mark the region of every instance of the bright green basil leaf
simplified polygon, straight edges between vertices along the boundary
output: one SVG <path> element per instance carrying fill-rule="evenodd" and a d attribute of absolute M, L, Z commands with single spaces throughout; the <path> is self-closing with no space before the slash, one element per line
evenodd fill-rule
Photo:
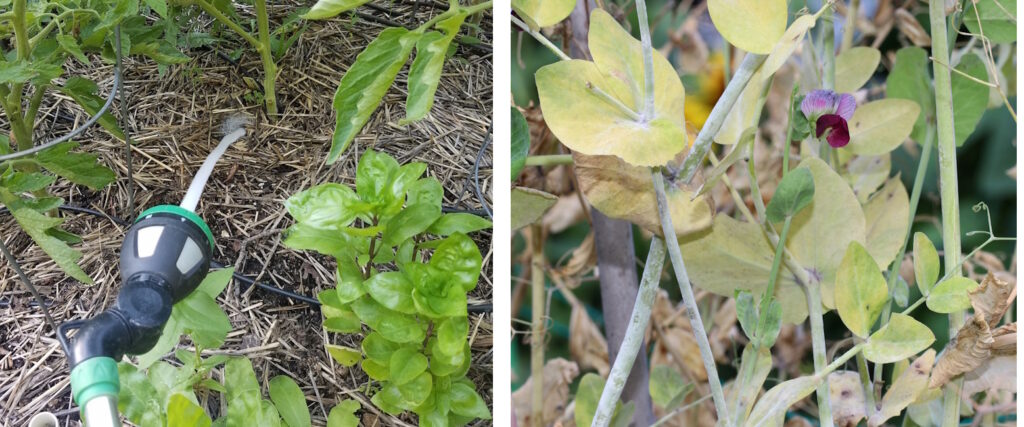
<path fill-rule="evenodd" d="M 983 33 L 992 43 L 1009 43 L 1016 42 L 1016 2 L 1004 0 L 979 0 L 976 2 L 972 1 L 964 4 L 963 21 L 967 26 L 971 33 L 979 36 Z"/>
<path fill-rule="evenodd" d="M 257 425 L 271 427 L 281 427 L 281 418 L 279 413 L 271 401 L 264 399 L 260 403 L 260 411 L 257 416 L 257 417 L 252 425 Z"/>
<path fill-rule="evenodd" d="M 350 225 L 358 215 L 366 213 L 368 208 L 350 187 L 344 185 L 332 183 L 325 183 L 294 194 L 285 201 L 284 205 L 296 222 L 313 228 L 329 230 L 336 230 Z"/>
<path fill-rule="evenodd" d="M 381 334 L 377 332 L 372 332 L 362 340 L 361 347 L 368 357 L 385 363 L 389 362 L 391 355 L 402 346 L 387 339 Z"/>
<path fill-rule="evenodd" d="M 362 355 L 360 351 L 348 347 L 326 344 L 326 347 L 331 357 L 337 362 L 343 366 L 349 367 L 353 366 L 361 360 Z"/>
<path fill-rule="evenodd" d="M 408 409 L 397 385 L 391 384 L 387 384 L 371 398 L 371 402 L 377 407 L 386 413 L 393 415 L 399 415 L 403 410 Z"/>
<path fill-rule="evenodd" d="M 167 424 L 171 426 L 185 426 L 208 427 L 212 424 L 212 421 L 203 408 L 183 395 L 181 394 L 175 394 L 170 397 L 167 407 Z"/>
<path fill-rule="evenodd" d="M 475 288 L 478 280 L 482 264 L 482 258 L 476 243 L 464 234 L 456 233 L 443 240 L 434 252 L 430 261 L 430 265 L 439 269 L 448 274 L 451 282 L 459 285 L 463 292 L 469 292 Z"/>
<path fill-rule="evenodd" d="M 330 165 L 337 160 L 369 119 L 370 115 L 377 109 L 384 95 L 390 87 L 399 71 L 405 64 L 414 45 L 421 35 L 400 27 L 386 29 L 357 56 L 356 60 L 341 79 L 333 101 L 333 107 L 336 113 L 336 125 L 327 161 Z"/>
<path fill-rule="evenodd" d="M 357 195 L 366 203 L 379 204 L 387 202 L 387 196 L 391 195 L 390 190 L 400 169 L 398 162 L 387 154 L 368 150 L 360 158 L 357 166 L 356 179 Z"/>
<path fill-rule="evenodd" d="M 387 381 L 390 377 L 390 369 L 389 365 L 373 359 L 363 359 L 360 365 L 364 372 L 366 372 L 369 377 L 377 381 Z"/>
<path fill-rule="evenodd" d="M 441 212 L 432 206 L 428 205 L 412 205 L 402 210 L 394 216 L 386 223 L 386 227 L 383 233 L 383 242 L 385 246 L 391 247 L 396 246 L 405 240 L 421 233 L 425 231 L 441 216 Z"/>
<path fill-rule="evenodd" d="M 269 395 L 274 405 L 288 427 L 307 427 L 311 425 L 311 420 L 304 394 L 294 380 L 284 375 L 280 375 L 273 378 L 269 381 Z"/>
<path fill-rule="evenodd" d="M 388 340 L 399 343 L 406 343 L 423 342 L 425 332 L 417 319 L 409 315 L 390 310 L 377 303 L 371 298 L 363 297 L 351 303 L 353 310 L 363 322 L 379 333 Z"/>
<path fill-rule="evenodd" d="M 649 390 L 653 403 L 664 411 L 671 411 L 678 405 L 689 391 L 693 389 L 692 382 L 688 384 L 677 370 L 667 365 L 655 365 L 651 370 L 649 385 Z"/>
<path fill-rule="evenodd" d="M 394 352 L 390 359 L 390 380 L 395 384 L 401 386 L 415 379 L 427 370 L 428 364 L 427 358 L 414 347 L 406 346 Z"/>
<path fill-rule="evenodd" d="M 313 250 L 322 254 L 340 258 L 345 257 L 354 258 L 356 254 L 365 253 L 369 248 L 369 237 L 357 236 L 345 231 L 319 229 L 302 223 L 298 223 L 291 226 L 286 230 L 284 239 L 282 243 L 289 248 L 301 250 Z"/>
<path fill-rule="evenodd" d="M 361 323 L 354 313 L 345 309 L 338 314 L 329 316 L 326 313 L 323 325 L 327 331 L 341 333 L 357 333 L 361 331 Z"/>
<path fill-rule="evenodd" d="M 836 274 L 835 300 L 838 313 L 843 322 L 852 333 L 862 338 L 866 338 L 880 315 L 884 305 L 888 300 L 888 289 L 884 278 L 875 261 L 862 245 L 856 242 L 851 242 Z"/>
<path fill-rule="evenodd" d="M 465 344 L 462 350 L 453 354 L 446 354 L 440 351 L 438 341 L 435 337 L 431 337 L 428 341 L 428 346 L 430 363 L 429 366 L 430 372 L 437 376 L 451 376 L 454 378 L 461 378 L 468 370 L 471 359 L 469 343 Z"/>
<path fill-rule="evenodd" d="M 910 46 L 897 51 L 894 65 L 886 80 L 886 97 L 893 99 L 903 99 L 914 101 L 920 108 L 920 112 L 917 117 L 912 131 L 911 138 L 920 144 L 924 142 L 927 124 L 925 120 L 934 117 L 935 106 L 934 95 L 928 70 L 932 69 L 928 57 L 928 53 L 920 47 Z"/>
<path fill-rule="evenodd" d="M 928 327 L 909 316 L 898 313 L 894 313 L 888 323 L 871 335 L 867 342 L 867 346 L 863 350 L 865 358 L 875 363 L 885 364 L 892 363 L 905 359 L 929 347 L 935 340 L 934 335 Z"/>
<path fill-rule="evenodd" d="M 358 427 L 360 419 L 354 413 L 362 408 L 357 400 L 347 399 L 340 402 L 332 408 L 327 418 L 327 427 Z"/>
<path fill-rule="evenodd" d="M 161 396 L 158 395 L 153 385 L 149 380 L 146 374 L 131 364 L 122 362 L 118 364 L 118 375 L 121 385 L 118 398 L 118 409 L 125 418 L 138 425 L 163 425 L 164 419 L 164 409 Z"/>
<path fill-rule="evenodd" d="M 234 267 L 229 267 L 216 270 L 209 273 L 207 275 L 196 288 L 196 291 L 204 293 L 211 298 L 215 298 L 220 295 L 233 278 L 234 272 Z"/>
<path fill-rule="evenodd" d="M 59 88 L 60 92 L 70 97 L 85 110 L 88 114 L 93 115 L 97 114 L 106 101 L 105 97 L 102 98 L 97 95 L 98 87 L 96 83 L 86 78 L 75 76 L 67 79 L 64 85 Z M 125 136 L 123 132 L 118 125 L 118 122 L 109 109 L 99 118 L 98 122 L 103 128 L 119 139 L 124 140 Z M 84 63 L 88 64 L 87 59 Z"/>
<path fill-rule="evenodd" d="M 486 229 L 492 227 L 492 222 L 484 218 L 468 213 L 460 213 L 454 213 L 444 214 L 433 223 L 427 230 L 429 233 L 441 236 L 448 236 L 457 233 L 467 234 L 476 231 Z"/>
<path fill-rule="evenodd" d="M 940 267 L 938 253 L 931 241 L 924 233 L 918 232 L 914 234 L 914 244 L 913 249 L 915 281 L 922 295 L 926 297 L 930 294 L 932 288 L 939 277 L 940 273 Z"/>
<path fill-rule="evenodd" d="M 797 168 L 786 174 L 779 184 L 772 198 L 766 208 L 766 218 L 772 222 L 778 222 L 794 215 L 812 202 L 815 191 L 813 177 L 809 169 L 803 168 Z"/>
<path fill-rule="evenodd" d="M 451 401 L 451 411 L 457 414 L 469 417 L 484 419 L 491 419 L 491 414 L 482 398 L 476 392 L 473 387 L 465 382 L 459 381 L 451 385 L 450 395 Z"/>
<path fill-rule="evenodd" d="M 254 425 L 253 420 L 261 417 L 263 409 L 260 387 L 250 361 L 244 357 L 232 357 L 225 362 L 224 375 L 224 381 L 227 391 L 226 396 L 227 406 L 226 427 L 246 427 Z"/>
<path fill-rule="evenodd" d="M 404 313 L 415 313 L 415 308 L 411 296 L 413 287 L 412 283 L 400 272 L 383 272 L 375 275 L 365 282 L 364 286 L 374 300 L 387 308 Z"/>
<path fill-rule="evenodd" d="M 348 304 L 366 294 L 365 283 L 363 280 L 363 274 L 360 268 L 353 260 L 339 259 L 337 264 L 336 275 L 337 286 L 336 289 L 338 301 L 342 304 Z"/>
<path fill-rule="evenodd" d="M 443 33 L 432 31 L 426 33 L 416 43 L 416 56 L 410 68 L 408 80 L 408 96 L 406 104 L 406 117 L 398 123 L 402 125 L 416 121 L 425 117 L 432 107 L 435 93 L 441 77 L 442 69 L 449 45 L 458 32 L 466 16 L 462 12 L 443 20 L 436 25 Z"/>
<path fill-rule="evenodd" d="M 529 153 L 530 143 L 530 137 L 529 126 L 522 114 L 515 106 L 511 106 L 511 113 L 511 180 L 516 180 L 524 166 Z"/>
<path fill-rule="evenodd" d="M 954 127 L 957 146 L 962 146 L 975 129 L 985 111 L 988 104 L 989 88 L 980 82 L 988 82 L 988 74 L 984 63 L 976 54 L 970 53 L 963 56 L 960 62 L 956 67 L 957 72 L 951 73 L 951 79 L 954 115 Z M 968 10 L 973 10 L 973 6 L 967 5 Z"/>
<path fill-rule="evenodd" d="M 954 277 L 939 282 L 930 292 L 927 297 L 926 304 L 929 309 L 938 313 L 951 313 L 964 310 L 971 308 L 970 300 L 967 294 L 976 289 L 979 285 L 969 278 L 961 277 Z"/>
<path fill-rule="evenodd" d="M 438 350 L 447 355 L 453 355 L 462 350 L 466 344 L 469 328 L 467 317 L 450 317 L 441 321 L 437 328 Z"/>
<path fill-rule="evenodd" d="M 403 406 L 407 408 L 413 408 L 423 403 L 429 397 L 432 387 L 432 375 L 428 372 L 423 372 L 411 380 L 397 386 L 403 401 Z M 394 378 L 394 372 L 392 372 L 392 378 Z"/>
<path fill-rule="evenodd" d="M 420 179 L 409 185 L 407 190 L 408 196 L 407 204 L 412 205 L 418 205 L 416 204 L 429 205 L 435 207 L 439 210 L 441 209 L 443 200 L 443 189 L 437 179 L 433 178 Z"/>
<path fill-rule="evenodd" d="M 84 185 L 95 190 L 99 190 L 117 178 L 109 168 L 95 162 L 99 155 L 82 153 L 71 153 L 70 150 L 75 148 L 79 145 L 74 142 L 65 142 L 38 153 L 33 158 L 35 162 L 58 175 L 76 184 Z"/>

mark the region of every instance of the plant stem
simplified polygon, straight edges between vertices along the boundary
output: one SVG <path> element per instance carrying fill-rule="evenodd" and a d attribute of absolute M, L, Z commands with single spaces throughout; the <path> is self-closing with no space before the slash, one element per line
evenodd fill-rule
<path fill-rule="evenodd" d="M 856 25 L 858 17 L 860 0 L 850 0 L 850 3 L 847 9 L 846 17 L 841 45 L 841 52 L 844 52 L 848 50 L 852 47 L 852 40 L 856 29 Z"/>
<path fill-rule="evenodd" d="M 14 18 L 12 24 L 15 35 L 17 54 L 17 59 L 22 60 L 28 60 L 30 51 L 29 39 L 26 27 L 27 0 L 14 0 L 13 6 Z"/>
<path fill-rule="evenodd" d="M 632 120 L 632 121 L 640 123 L 644 122 L 644 112 L 637 113 L 621 102 L 616 98 L 605 92 L 591 82 L 587 81 L 586 84 L 586 88 L 604 101 L 617 109 Z"/>
<path fill-rule="evenodd" d="M 875 402 L 874 386 L 869 373 L 866 359 L 862 353 L 858 353 L 856 356 L 859 374 L 862 385 L 865 398 L 865 413 L 870 414 L 874 412 L 876 407 Z"/>
<path fill-rule="evenodd" d="M 261 45 L 261 42 L 247 31 L 237 24 L 206 0 L 194 0 L 194 3 L 198 5 L 207 13 L 235 32 L 249 43 L 255 48 L 259 49 Z"/>
<path fill-rule="evenodd" d="M 259 42 L 258 50 L 260 55 L 264 71 L 264 99 L 268 114 L 268 116 L 273 117 L 278 116 L 275 86 L 277 71 L 277 67 L 274 61 L 270 39 L 270 35 L 266 0 L 254 0 L 254 5 L 256 13 Z"/>
<path fill-rule="evenodd" d="M 688 404 L 678 408 L 672 411 L 664 416 L 656 422 L 649 427 L 656 427 L 661 425 L 667 422 L 675 416 L 685 412 L 690 409 L 702 403 L 713 396 L 710 395 L 706 395 Z"/>
<path fill-rule="evenodd" d="M 610 423 L 618 401 L 642 344 L 651 315 L 652 306 L 658 290 L 665 259 L 665 242 L 661 239 L 655 236 L 652 240 L 629 324 L 604 388 L 592 423 L 592 427 L 605 427 Z"/>
<path fill-rule="evenodd" d="M 675 176 L 676 179 L 682 178 L 683 183 L 689 183 L 702 164 L 711 147 L 713 137 L 717 134 L 729 112 L 750 80 L 766 59 L 766 55 L 747 54 L 741 63 L 739 68 L 716 103 L 700 131 L 695 139 L 683 164 Z"/>
<path fill-rule="evenodd" d="M 641 47 L 643 59 L 644 79 L 644 107 L 641 113 L 645 121 L 649 121 L 653 119 L 654 113 L 654 78 L 653 51 L 645 0 L 635 0 L 641 41 Z"/>
<path fill-rule="evenodd" d="M 792 220 L 792 216 L 786 216 L 779 239 L 778 243 L 776 243 L 776 250 L 769 278 L 769 284 L 764 297 L 774 296 L 774 292 L 777 281 L 777 277 L 781 266 L 782 260 L 785 256 L 785 244 Z"/>
<path fill-rule="evenodd" d="M 717 369 L 704 326 L 700 318 L 700 314 L 688 276 L 672 221 L 665 190 L 664 180 L 660 170 L 652 169 L 652 179 L 658 202 L 658 210 L 662 228 L 675 275 L 680 289 L 693 334 L 698 345 L 703 363 L 707 374 L 709 386 L 713 397 L 718 417 L 724 426 L 732 426 Z"/>
<path fill-rule="evenodd" d="M 929 5 L 932 45 L 933 66 L 939 160 L 944 262 L 945 268 L 956 277 L 961 275 L 959 260 L 961 251 L 960 240 L 959 208 L 955 134 L 950 71 L 939 63 L 948 64 L 949 54 L 944 1 L 931 1 Z M 943 425 L 949 427 L 958 425 L 960 417 L 959 410 L 962 378 L 948 384 L 943 393 Z M 949 336 L 954 337 L 965 320 L 964 311 L 949 314 Z"/>
<path fill-rule="evenodd" d="M 572 59 L 542 34 L 538 31 L 530 28 L 527 24 L 514 16 L 510 16 L 511 21 L 518 26 L 522 30 L 531 36 L 551 51 L 562 60 L 570 60 Z"/>
<path fill-rule="evenodd" d="M 545 155 L 527 156 L 525 164 L 527 166 L 539 166 L 544 167 L 562 165 L 573 165 L 573 158 L 571 154 L 566 154 L 564 155 Z"/>
<path fill-rule="evenodd" d="M 823 56 L 824 65 L 823 80 L 823 88 L 829 90 L 833 90 L 835 83 L 835 57 L 834 34 L 835 30 L 834 25 L 834 14 L 831 4 L 826 3 L 822 7 L 826 8 L 822 16 Z"/>
<path fill-rule="evenodd" d="M 851 358 L 859 354 L 866 345 L 866 343 L 859 343 L 842 355 L 838 357 L 821 372 L 816 374 L 823 378 L 840 367 L 841 367 Z"/>
<path fill-rule="evenodd" d="M 532 412 L 531 419 L 535 425 L 543 425 L 544 389 L 544 335 L 545 289 L 544 262 L 542 226 L 534 224 L 531 228 L 531 243 L 532 255 L 531 262 L 532 302 L 531 361 L 532 395 Z"/>
<path fill-rule="evenodd" d="M 809 323 L 811 328 L 813 360 L 816 374 L 821 375 L 827 371 L 827 356 L 823 328 L 823 316 L 820 289 L 820 284 L 816 282 L 807 282 L 804 286 L 807 298 Z M 819 422 L 822 427 L 833 427 L 833 421 L 830 402 L 829 384 L 824 380 L 817 388 L 816 395 L 819 408 Z"/>

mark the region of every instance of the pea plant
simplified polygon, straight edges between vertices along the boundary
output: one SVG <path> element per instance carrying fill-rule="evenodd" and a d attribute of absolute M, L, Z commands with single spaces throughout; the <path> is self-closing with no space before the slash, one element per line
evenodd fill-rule
<path fill-rule="evenodd" d="M 959 425 L 962 402 L 983 391 L 992 402 L 1001 399 L 998 390 L 1016 391 L 1015 383 L 997 380 L 994 372 L 1014 360 L 1016 325 L 1007 314 L 1014 287 L 990 275 L 980 283 L 964 276 L 963 262 L 992 242 L 1016 238 L 995 236 L 990 229 L 966 234 L 989 237 L 966 256 L 962 256 L 955 150 L 974 130 L 991 101 L 1013 112 L 995 65 L 991 43 L 1015 43 L 1015 8 L 993 0 L 956 2 L 950 18 L 942 1 L 928 4 L 932 52 L 916 47 L 898 49 L 883 88 L 862 89 L 874 76 L 883 54 L 874 47 L 853 47 L 850 29 L 837 47 L 833 30 L 834 2 L 789 20 L 786 0 L 711 0 L 706 3 L 713 24 L 729 46 L 746 52 L 696 136 L 688 134 L 684 116 L 685 90 L 674 65 L 652 46 L 646 3 L 636 1 L 639 41 L 600 6 L 589 15 L 589 60 L 571 58 L 540 31 L 567 19 L 575 1 L 513 1 L 513 22 L 561 59 L 536 71 L 535 80 L 545 125 L 573 155 L 530 156 L 530 129 L 522 115 L 513 107 L 513 180 L 525 166 L 572 165 L 581 191 L 590 205 L 609 217 L 627 220 L 653 235 L 628 329 L 606 378 L 585 376 L 576 397 L 576 425 L 626 425 L 635 408 L 618 400 L 641 349 L 667 253 L 707 378 L 706 388 L 719 425 L 783 425 L 791 407 L 814 393 L 820 425 L 882 425 L 901 415 L 917 425 Z M 736 318 L 747 339 L 734 380 L 722 382 L 692 286 L 735 300 Z M 900 276 L 932 151 L 938 145 L 942 220 L 943 270 L 933 243 L 922 233 L 913 234 L 913 275 L 921 298 L 911 302 L 908 282 Z M 783 326 L 809 322 L 814 372 L 778 383 L 762 393 L 772 367 L 772 352 Z M 801 75 L 792 89 L 785 138 L 766 142 L 759 125 L 776 74 L 789 63 Z M 533 189 L 517 187 L 512 194 L 513 228 L 535 224 L 556 197 Z M 689 389 L 674 375 L 651 375 L 651 397 L 672 416 Z M 898 175 L 890 178 L 891 154 L 910 139 L 921 156 L 910 195 Z M 932 347 L 936 334 L 911 314 L 920 307 L 949 316 L 951 342 L 938 357 Z M 847 330 L 847 347 L 832 358 L 826 348 L 823 315 L 834 310 Z M 542 336 L 544 272 L 534 257 L 534 334 Z M 709 191 L 720 184 L 726 187 L 735 207 L 735 216 L 714 212 Z M 753 157 L 754 149 L 775 151 L 781 170 L 757 170 Z M 540 420 L 544 389 L 534 380 L 532 420 Z M 951 54 L 951 35 L 963 31 L 973 39 Z M 542 251 L 540 226 L 532 225 L 533 257 Z M 533 374 L 538 375 L 543 361 L 533 360 Z M 748 183 L 745 189 L 732 180 L 739 175 Z M 544 340 L 533 337 L 534 356 Z M 774 184 L 774 192 L 761 192 L 765 183 Z M 703 183 L 693 179 L 703 169 Z M 723 158 L 711 151 L 717 143 Z"/>
<path fill-rule="evenodd" d="M 441 213 L 443 190 L 436 178 L 421 178 L 426 169 L 426 163 L 399 164 L 389 155 L 367 150 L 359 160 L 356 175 L 356 188 L 334 183 L 321 184 L 291 196 L 285 204 L 296 223 L 289 228 L 284 244 L 292 248 L 311 250 L 334 257 L 337 263 L 337 286 L 320 292 L 324 329 L 334 333 L 363 334 L 360 349 L 327 343 L 327 351 L 341 366 L 359 365 L 373 383 L 372 403 L 386 413 L 397 415 L 409 410 L 417 413 L 421 426 L 463 425 L 477 418 L 490 419 L 490 412 L 467 375 L 471 360 L 468 333 L 467 293 L 476 287 L 483 259 L 474 241 L 464 234 L 490 227 L 490 221 L 467 213 Z"/>
<path fill-rule="evenodd" d="M 119 45 L 123 55 L 142 55 L 164 64 L 184 62 L 187 58 L 162 40 L 159 29 L 151 27 L 138 12 L 138 0 L 101 1 L 97 0 L 45 1 L 8 0 L 0 3 L 0 40 L 5 47 L 0 62 L 0 107 L 9 126 L 9 132 L 0 136 L 0 184 L 0 201 L 12 214 L 21 228 L 70 276 L 84 283 L 93 283 L 76 263 L 83 255 L 68 245 L 82 242 L 79 237 L 62 229 L 63 218 L 47 214 L 63 203 L 62 199 L 51 195 L 48 189 L 58 176 L 97 191 L 117 178 L 110 169 L 97 162 L 98 155 L 73 151 L 80 145 L 70 140 L 39 149 L 34 138 L 41 107 L 47 97 L 57 94 L 70 98 L 90 115 L 98 114 L 105 100 L 99 96 L 97 82 L 81 76 L 65 76 L 65 67 L 70 59 L 90 65 L 89 53 L 98 53 L 104 61 L 115 61 L 115 50 Z M 104 113 L 97 122 L 112 135 L 120 139 L 125 137 L 112 113 Z"/>
<path fill-rule="evenodd" d="M 222 345 L 231 327 L 228 317 L 214 300 L 232 279 L 233 269 L 229 268 L 210 273 L 192 294 L 173 306 L 171 318 L 165 326 L 158 345 L 145 354 L 139 356 L 136 364 L 120 362 L 117 369 L 121 384 L 118 402 L 119 411 L 132 423 L 147 426 L 269 426 L 310 427 L 311 419 L 303 392 L 293 379 L 284 375 L 274 376 L 267 384 L 269 399 L 265 398 L 249 358 L 220 355 L 202 356 L 203 349 L 216 349 Z M 328 414 L 327 423 L 328 427 L 353 427 L 359 425 L 355 412 L 361 408 L 357 401 L 348 399 L 339 402 Z M 225 405 L 215 422 L 204 405 L 216 396 Z M 194 351 L 176 347 L 183 335 L 188 335 L 195 347 Z M 173 349 L 175 364 L 159 360 Z"/>
<path fill-rule="evenodd" d="M 399 122 L 403 125 L 423 119 L 431 110 L 446 58 L 450 55 L 453 41 L 469 17 L 490 10 L 492 4 L 490 0 L 464 7 L 456 0 L 450 0 L 448 10 L 434 17 L 412 30 L 402 27 L 386 27 L 359 55 L 343 76 L 334 97 L 333 106 L 336 116 L 336 124 L 332 138 L 332 144 L 327 160 L 328 165 L 336 161 L 368 121 L 393 83 L 397 75 L 404 67 L 415 47 L 416 54 L 409 71 L 405 118 Z M 327 19 L 365 4 L 368 0 L 345 1 L 333 0 L 319 0 L 304 17 L 308 19 Z"/>

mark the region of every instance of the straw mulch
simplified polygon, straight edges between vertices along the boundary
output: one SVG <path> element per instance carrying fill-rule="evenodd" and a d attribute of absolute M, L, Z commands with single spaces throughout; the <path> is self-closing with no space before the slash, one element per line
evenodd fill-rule
<path fill-rule="evenodd" d="M 334 123 L 331 102 L 337 83 L 361 50 L 386 26 L 365 18 L 312 22 L 280 62 L 277 89 L 281 118 L 271 123 L 253 101 L 244 77 L 262 81 L 259 57 L 249 49 L 235 65 L 214 49 L 189 51 L 193 61 L 160 74 L 155 64 L 135 57 L 126 61 L 128 129 L 134 143 L 135 210 L 165 203 L 177 204 L 198 167 L 219 140 L 222 120 L 241 113 L 252 118 L 247 136 L 228 150 L 207 187 L 197 212 L 208 222 L 218 240 L 214 258 L 264 282 L 309 296 L 334 285 L 334 262 L 316 254 L 291 250 L 281 245 L 282 231 L 293 222 L 281 204 L 289 195 L 320 182 L 354 184 L 356 161 L 367 148 L 387 152 L 403 163 L 416 161 L 428 163 L 428 174 L 442 181 L 447 207 L 477 210 L 482 208 L 473 188 L 473 163 L 489 135 L 492 105 L 492 59 L 490 53 L 490 16 L 480 22 L 482 46 L 461 46 L 446 65 L 433 110 L 426 120 L 401 128 L 396 123 L 405 116 L 406 67 L 367 126 L 337 163 L 325 165 Z M 304 392 L 315 425 L 324 425 L 327 412 L 341 399 L 360 400 L 364 425 L 412 425 L 415 416 L 392 417 L 376 410 L 365 393 L 368 379 L 358 367 L 347 369 L 333 362 L 324 349 L 325 340 L 357 347 L 358 336 L 328 336 L 321 330 L 319 311 L 306 305 L 234 281 L 219 298 L 234 327 L 220 353 L 249 356 L 262 381 L 283 373 L 296 380 Z M 0 263 L 0 425 L 21 426 L 37 411 L 60 412 L 62 424 L 77 425 L 78 415 L 71 402 L 67 361 L 38 307 L 6 262 Z M 125 228 L 100 217 L 65 212 L 67 228 L 83 237 L 81 266 L 97 283 L 89 287 L 68 278 L 36 247 L 9 216 L 0 216 L 0 236 L 41 291 L 56 322 L 92 317 L 113 303 L 119 288 L 118 253 Z M 114 216 L 129 218 L 127 168 L 122 143 L 96 127 L 79 139 L 85 151 L 96 153 L 121 179 L 99 193 L 60 182 L 54 190 L 67 204 L 94 208 Z M 470 315 L 473 362 L 469 374 L 483 397 L 491 403 L 492 321 L 490 313 Z M 48 97 L 36 135 L 42 141 L 58 136 L 88 117 L 70 101 L 55 94 Z M 445 4 L 409 0 L 388 5 L 388 13 L 364 6 L 359 12 L 414 27 L 444 10 Z M 470 296 L 470 305 L 491 302 L 491 233 L 473 233 L 485 260 L 479 285 Z M 96 59 L 92 65 L 69 63 L 67 76 L 85 75 L 99 82 L 101 97 L 111 90 L 113 67 Z M 491 151 L 488 146 L 479 168 L 480 189 L 490 204 Z M 270 9 L 277 23 L 299 4 L 281 2 Z M 227 41 L 215 47 L 226 53 L 241 45 Z"/>

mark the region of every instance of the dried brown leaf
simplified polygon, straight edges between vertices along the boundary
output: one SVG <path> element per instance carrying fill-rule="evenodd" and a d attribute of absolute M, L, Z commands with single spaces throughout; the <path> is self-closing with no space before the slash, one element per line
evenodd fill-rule
<path fill-rule="evenodd" d="M 566 263 L 552 270 L 552 274 L 561 277 L 569 289 L 575 289 L 581 282 L 581 276 L 591 271 L 596 266 L 596 255 L 594 234 L 592 231 L 575 250 L 573 250 L 569 259 Z"/>
<path fill-rule="evenodd" d="M 837 371 L 828 375 L 830 398 L 835 425 L 839 427 L 852 427 L 857 425 L 860 420 L 866 417 L 866 401 L 864 392 L 858 372 L 852 371 Z"/>
<path fill-rule="evenodd" d="M 927 47 L 931 45 L 931 39 L 928 33 L 911 13 L 902 8 L 895 11 L 895 19 L 896 25 L 903 34 L 907 36 L 910 41 L 916 46 L 923 47 Z"/>
<path fill-rule="evenodd" d="M 571 356 L 583 370 L 595 370 L 603 377 L 607 377 L 610 368 L 607 342 L 600 330 L 581 305 L 574 305 L 571 314 L 569 326 L 569 347 Z"/>
<path fill-rule="evenodd" d="M 989 328 L 994 328 L 1000 321 L 1009 307 L 1011 302 L 1010 297 L 1013 292 L 1013 287 L 1007 282 L 997 279 L 994 274 L 990 272 L 975 290 L 968 294 L 976 316 L 982 316 L 988 324 Z"/>
<path fill-rule="evenodd" d="M 575 192 L 560 196 L 557 202 L 546 212 L 542 222 L 544 226 L 548 228 L 550 232 L 556 234 L 581 221 L 586 218 L 581 198 Z"/>
<path fill-rule="evenodd" d="M 994 340 L 988 324 L 982 317 L 972 316 L 960 330 L 954 340 L 948 345 L 943 354 L 936 364 L 929 386 L 931 388 L 940 387 L 959 375 L 977 368 L 991 356 L 991 346 Z"/>
<path fill-rule="evenodd" d="M 1017 364 L 1015 355 L 994 357 L 975 370 L 965 374 L 962 392 L 964 396 L 971 396 L 979 392 L 1004 390 L 1016 392 Z"/>
<path fill-rule="evenodd" d="M 513 408 L 518 425 L 523 427 L 538 426 L 546 426 L 553 422 L 561 416 L 569 399 L 569 386 L 579 374 L 579 368 L 576 363 L 560 358 L 556 358 L 547 361 L 543 369 L 544 401 L 543 419 L 541 423 L 534 423 L 532 419 L 532 382 L 536 379 L 531 376 L 520 388 L 512 393 Z"/>

